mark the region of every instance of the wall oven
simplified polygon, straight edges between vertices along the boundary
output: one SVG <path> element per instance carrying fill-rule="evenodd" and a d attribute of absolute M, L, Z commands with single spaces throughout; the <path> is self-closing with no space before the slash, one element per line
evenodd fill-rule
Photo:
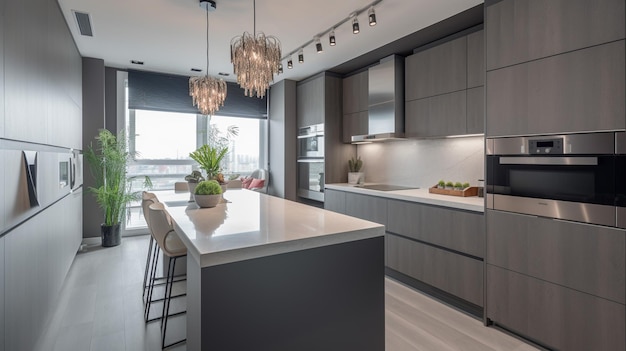
<path fill-rule="evenodd" d="M 598 133 L 487 139 L 487 165 L 486 204 L 487 208 L 609 226 L 624 226 L 626 220 L 626 187 L 620 183 L 626 180 L 626 144 L 622 154 L 617 152 L 621 140 L 626 141 L 623 133 Z M 618 208 L 621 204 L 624 214 L 620 215 Z"/>
<path fill-rule="evenodd" d="M 306 127 L 299 128 L 297 137 L 298 141 L 298 159 L 313 158 L 324 158 L 324 124 L 318 124 Z"/>

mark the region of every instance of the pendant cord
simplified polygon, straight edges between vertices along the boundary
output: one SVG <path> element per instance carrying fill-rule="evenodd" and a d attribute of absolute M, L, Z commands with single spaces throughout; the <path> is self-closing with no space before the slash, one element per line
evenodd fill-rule
<path fill-rule="evenodd" d="M 206 15 L 206 29 L 207 37 L 206 35 L 207 46 L 206 44 L 207 52 L 207 67 L 206 74 L 208 77 L 209 73 L 209 15 L 208 6 L 207 4 Z"/>

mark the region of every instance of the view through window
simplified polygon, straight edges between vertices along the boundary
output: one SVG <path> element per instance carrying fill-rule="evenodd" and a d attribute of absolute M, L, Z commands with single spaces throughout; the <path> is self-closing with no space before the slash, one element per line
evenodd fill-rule
<path fill-rule="evenodd" d="M 222 165 L 226 178 L 247 175 L 261 166 L 262 145 L 265 141 L 264 133 L 266 120 L 260 119 L 219 116 L 212 116 L 145 110 L 127 110 L 126 127 L 129 138 L 129 151 L 135 155 L 128 167 L 128 175 L 133 178 L 133 190 L 142 189 L 145 176 L 149 176 L 153 185 L 152 190 L 164 190 L 173 189 L 175 182 L 184 181 L 185 176 L 198 168 L 197 164 L 189 157 L 189 153 L 207 143 L 212 129 L 223 137 L 230 126 L 236 126 L 239 134 L 229 139 L 229 152 Z M 147 227 L 141 209 L 140 201 L 129 205 L 127 213 L 126 231 Z"/>

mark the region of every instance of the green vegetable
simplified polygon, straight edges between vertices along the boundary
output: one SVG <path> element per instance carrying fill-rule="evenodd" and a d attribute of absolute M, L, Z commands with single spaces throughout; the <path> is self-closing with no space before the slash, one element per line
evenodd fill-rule
<path fill-rule="evenodd" d="M 222 194 L 222 189 L 220 185 L 217 181 L 213 180 L 204 180 L 206 181 L 201 181 L 197 186 L 195 190 L 195 194 L 198 195 L 217 195 Z"/>

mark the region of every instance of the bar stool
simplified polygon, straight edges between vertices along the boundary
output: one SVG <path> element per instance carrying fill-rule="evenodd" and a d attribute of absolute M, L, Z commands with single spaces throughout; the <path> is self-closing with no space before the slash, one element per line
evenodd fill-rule
<path fill-rule="evenodd" d="M 155 250 L 159 247 L 154 246 L 154 238 L 152 234 L 148 217 L 149 217 L 149 206 L 154 203 L 158 203 L 158 199 L 154 193 L 143 191 L 142 194 L 142 209 L 143 215 L 148 227 L 150 234 L 150 239 L 146 262 L 143 283 L 143 290 L 142 297 L 146 298 L 145 297 L 148 286 L 149 267 L 151 267 L 150 261 L 156 256 L 153 253 L 153 245 Z"/>
<path fill-rule="evenodd" d="M 149 220 L 156 242 L 163 254 L 169 258 L 168 272 L 166 278 L 165 294 L 161 321 L 162 341 L 162 348 L 169 347 L 186 341 L 186 338 L 165 346 L 165 339 L 169 314 L 170 303 L 172 296 L 172 289 L 174 278 L 175 267 L 177 259 L 187 255 L 187 251 L 185 246 L 173 228 L 165 211 L 163 203 L 156 203 L 149 206 Z M 155 272 L 153 269 L 149 293 L 149 298 L 151 298 L 154 285 Z M 173 316 L 185 312 L 170 315 Z"/>

